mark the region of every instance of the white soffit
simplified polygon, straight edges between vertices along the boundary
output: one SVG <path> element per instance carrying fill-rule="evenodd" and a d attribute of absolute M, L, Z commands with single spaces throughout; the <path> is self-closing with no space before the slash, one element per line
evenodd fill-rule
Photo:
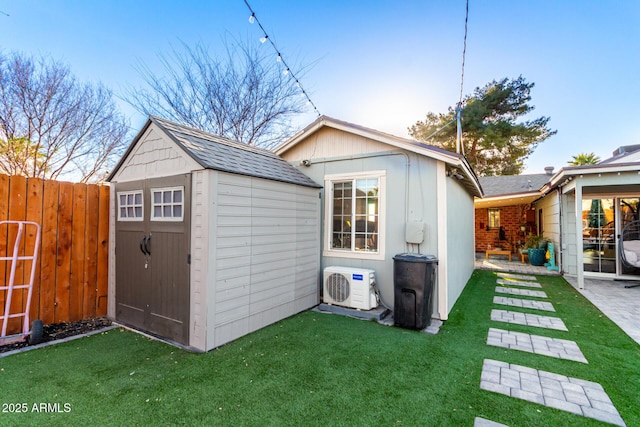
<path fill-rule="evenodd" d="M 474 198 L 474 208 L 488 208 L 524 204 L 528 204 L 540 198 L 543 194 L 536 192 L 538 193 L 515 194 L 496 197 L 478 198 Z"/>

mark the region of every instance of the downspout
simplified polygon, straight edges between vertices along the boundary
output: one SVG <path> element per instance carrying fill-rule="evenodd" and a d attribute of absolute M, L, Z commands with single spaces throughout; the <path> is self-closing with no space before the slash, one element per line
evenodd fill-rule
<path fill-rule="evenodd" d="M 562 199 L 562 195 L 561 186 L 556 189 L 557 194 L 558 208 L 559 234 L 559 253 L 560 257 L 559 262 L 560 272 L 563 273 L 564 271 L 564 255 L 565 251 L 563 243 L 564 239 L 563 232 L 563 218 Z"/>
<path fill-rule="evenodd" d="M 440 320 L 444 321 L 448 319 L 448 291 L 447 258 L 448 244 L 447 239 L 448 229 L 446 208 L 447 204 L 446 185 L 447 187 L 446 176 L 446 167 L 444 162 L 437 162 L 436 185 L 437 194 L 436 195 L 438 230 L 437 248 L 438 252 L 437 288 L 438 302 L 438 313 Z"/>

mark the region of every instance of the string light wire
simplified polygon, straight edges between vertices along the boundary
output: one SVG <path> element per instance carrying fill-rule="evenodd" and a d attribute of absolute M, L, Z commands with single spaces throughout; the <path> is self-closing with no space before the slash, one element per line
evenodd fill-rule
<path fill-rule="evenodd" d="M 303 96 L 307 99 L 307 103 L 312 106 L 317 115 L 322 116 L 307 92 L 303 87 L 301 83 L 289 66 L 287 64 L 284 58 L 274 42 L 270 37 L 253 10 L 247 0 L 243 0 L 251 14 L 249 18 L 249 22 L 258 24 L 259 27 L 263 33 L 263 37 L 259 41 L 263 43 L 269 42 L 277 55 L 277 61 L 281 63 L 284 69 L 283 74 L 288 75 L 293 79 L 300 90 Z"/>

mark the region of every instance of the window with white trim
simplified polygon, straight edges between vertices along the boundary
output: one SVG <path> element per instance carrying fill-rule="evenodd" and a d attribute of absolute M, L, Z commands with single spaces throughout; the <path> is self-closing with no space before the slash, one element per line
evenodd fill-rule
<path fill-rule="evenodd" d="M 381 255 L 383 248 L 381 238 L 383 219 L 383 192 L 385 176 L 384 171 L 359 174 L 351 174 L 327 176 L 325 180 L 325 188 L 331 191 L 327 196 L 329 207 L 326 226 L 327 250 L 337 256 L 341 253 L 366 256 L 371 255 Z"/>
<path fill-rule="evenodd" d="M 143 206 L 143 194 L 142 190 L 137 190 L 133 191 L 117 192 L 118 208 L 118 221 L 142 221 L 144 213 Z"/>
<path fill-rule="evenodd" d="M 184 212 L 184 187 L 179 187 L 161 188 L 151 189 L 151 221 L 182 221 Z"/>
<path fill-rule="evenodd" d="M 488 208 L 488 228 L 492 229 L 496 229 L 500 228 L 500 209 L 498 208 Z"/>

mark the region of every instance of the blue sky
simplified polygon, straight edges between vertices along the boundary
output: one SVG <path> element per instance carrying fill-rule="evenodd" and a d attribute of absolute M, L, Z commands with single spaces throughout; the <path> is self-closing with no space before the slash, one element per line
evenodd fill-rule
<path fill-rule="evenodd" d="M 542 173 L 545 166 L 555 166 L 557 170 L 578 153 L 592 152 L 604 159 L 618 146 L 640 143 L 640 123 L 638 119 L 640 92 L 640 1 L 559 0 L 552 1 L 470 0 L 464 94 L 495 79 L 522 75 L 535 85 L 532 94 L 533 116 L 551 116 L 550 126 L 559 132 L 540 146 L 526 162 L 526 173 Z M 443 112 L 459 98 L 465 0 L 367 1 L 322 1 L 250 0 L 250 4 L 288 63 L 312 64 L 300 79 L 321 113 L 407 138 L 407 128 L 430 112 Z M 172 45 L 206 43 L 215 52 L 224 36 L 258 40 L 262 35 L 257 25 L 248 23 L 249 12 L 243 0 L 176 1 L 118 0 L 89 1 L 85 0 L 0 0 L 0 24 L 0 50 L 49 55 L 68 64 L 78 79 L 104 83 L 117 93 L 142 83 L 134 65 L 145 62 L 152 70 L 158 67 L 158 54 L 168 52 Z M 146 119 L 122 103 L 134 129 L 139 129 Z M 316 118 L 312 110 L 295 121 L 301 128 Z"/>

